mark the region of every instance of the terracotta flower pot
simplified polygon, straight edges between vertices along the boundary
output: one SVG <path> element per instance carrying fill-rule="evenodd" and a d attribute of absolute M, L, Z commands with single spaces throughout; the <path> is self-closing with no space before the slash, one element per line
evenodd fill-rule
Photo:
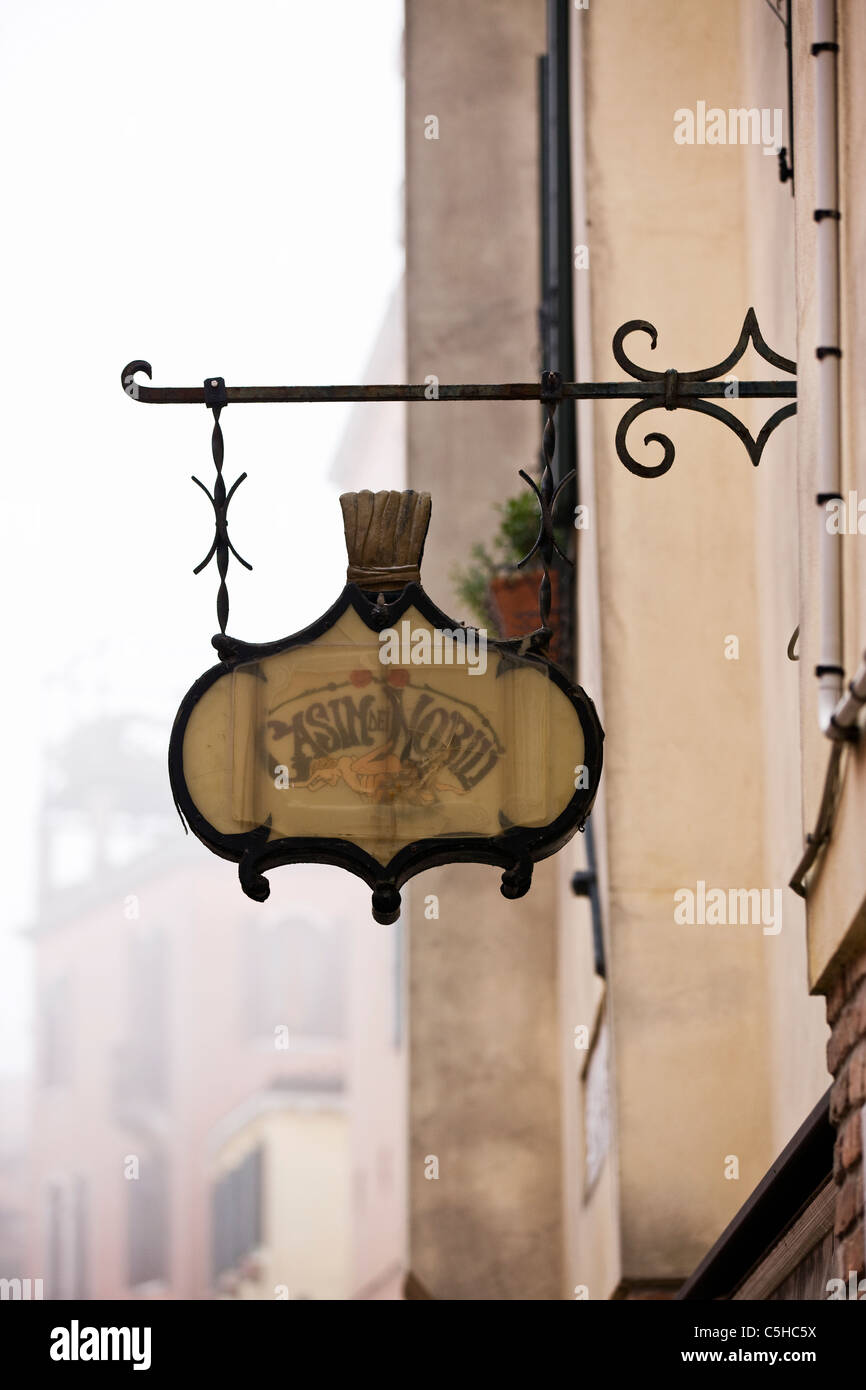
<path fill-rule="evenodd" d="M 540 625 L 538 597 L 542 571 L 538 569 L 497 574 L 490 582 L 490 606 L 500 634 L 503 638 L 519 637 L 536 630 Z M 551 587 L 551 610 L 550 623 L 554 634 L 551 642 L 550 655 L 555 662 L 563 662 L 566 654 L 567 597 L 561 585 L 559 573 L 555 570 L 550 573 Z"/>

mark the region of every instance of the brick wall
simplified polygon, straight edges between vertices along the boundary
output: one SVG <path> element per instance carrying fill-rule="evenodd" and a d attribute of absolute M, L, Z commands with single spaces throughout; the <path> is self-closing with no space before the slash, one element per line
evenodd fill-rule
<path fill-rule="evenodd" d="M 866 950 L 842 969 L 827 998 L 827 1017 L 832 1031 L 827 1053 L 828 1067 L 834 1079 L 831 1096 L 830 1117 L 837 1130 L 834 1157 L 834 1177 L 836 1184 L 836 1212 L 835 1221 L 837 1277 L 847 1280 L 852 1269 L 862 1278 L 866 1264 L 864 1249 L 864 1177 L 862 1112 L 866 1098 Z"/>

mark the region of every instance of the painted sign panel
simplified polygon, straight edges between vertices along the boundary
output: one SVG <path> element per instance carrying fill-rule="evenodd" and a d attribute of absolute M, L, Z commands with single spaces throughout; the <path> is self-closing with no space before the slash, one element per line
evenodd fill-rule
<path fill-rule="evenodd" d="M 461 860 L 502 866 L 502 891 L 508 898 L 522 895 L 530 885 L 533 863 L 558 849 L 584 823 L 599 783 L 603 735 L 591 700 L 544 656 L 455 623 L 433 605 L 419 583 L 410 582 L 386 599 L 349 582 L 334 607 L 308 630 L 274 644 L 250 645 L 225 636 L 213 640 L 223 660 L 196 683 L 181 706 L 172 736 L 169 767 L 176 804 L 196 835 L 215 852 L 238 862 L 243 891 L 262 901 L 270 892 L 265 871 L 292 862 L 333 862 L 361 876 L 371 887 L 376 920 L 393 922 L 399 914 L 401 884 L 426 867 Z"/>

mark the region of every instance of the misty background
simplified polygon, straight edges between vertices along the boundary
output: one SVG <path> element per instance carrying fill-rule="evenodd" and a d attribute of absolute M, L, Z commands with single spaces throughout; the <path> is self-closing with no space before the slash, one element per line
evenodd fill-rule
<path fill-rule="evenodd" d="M 399 1124 L 398 1079 L 367 1105 L 362 1078 L 376 1068 L 362 1036 L 370 1021 L 352 1004 L 361 989 L 399 990 L 399 935 L 380 933 L 375 951 L 360 949 L 371 932 L 367 889 L 336 869 L 288 870 L 270 909 L 272 922 L 304 920 L 261 951 L 233 869 L 184 836 L 172 806 L 164 760 L 173 716 L 186 690 L 214 661 L 216 568 L 192 575 L 213 540 L 213 514 L 190 474 L 213 486 L 209 415 L 202 406 L 144 406 L 122 394 L 120 371 L 134 357 L 151 361 L 154 385 L 195 385 L 215 373 L 232 385 L 360 382 L 383 335 L 397 353 L 403 168 L 402 7 L 396 0 L 361 6 L 348 0 L 154 3 L 137 10 L 98 0 L 7 0 L 0 12 L 0 113 L 7 135 L 0 156 L 4 206 L 0 424 L 0 588 L 4 601 L 4 795 L 0 800 L 6 870 L 0 882 L 0 1264 L 9 1276 L 54 1277 L 79 1296 L 129 1296 L 142 1280 L 100 1269 L 99 1175 L 136 1146 L 123 1115 L 93 1094 L 100 1060 L 119 1032 L 153 1034 L 128 1076 L 153 1099 L 158 1068 L 180 1068 L 182 1049 L 165 1018 L 209 1007 L 220 1045 L 196 1060 L 198 1096 L 221 1048 L 223 1077 L 250 1042 L 220 1021 L 250 1008 L 249 980 L 270 974 L 295 985 L 260 1006 L 263 1037 L 283 1006 L 306 1055 L 321 1023 L 331 1048 L 328 1066 L 277 1059 L 293 1108 L 279 1135 L 259 1133 L 245 1158 L 223 1151 L 217 1111 L 201 1120 L 209 1135 L 186 1180 L 204 1187 L 203 1213 L 229 1203 L 219 1177 L 244 1169 L 240 1200 L 249 1203 L 259 1147 L 275 1173 L 278 1153 L 339 1154 L 342 1224 L 310 1241 L 338 1246 L 365 1199 L 357 1135 L 388 1131 L 370 1160 L 399 1232 L 399 1176 L 394 1170 Z M 346 564 L 337 492 L 366 483 L 345 454 L 358 429 L 349 406 L 248 406 L 223 411 L 226 482 L 249 473 L 231 504 L 230 537 L 254 571 L 230 563 L 230 632 L 252 641 L 282 637 L 317 618 L 343 587 Z M 137 965 L 109 949 L 126 924 L 144 933 L 149 883 L 168 962 L 156 968 L 152 942 Z M 344 1085 L 352 1132 L 304 1137 L 298 1115 Z M 237 1148 L 238 1106 L 274 1089 L 269 1076 L 239 1065 L 224 1105 Z M 174 1230 L 156 1296 L 203 1296 L 202 1272 L 178 1274 L 171 1262 L 185 1235 Z M 186 1153 L 177 1089 L 158 1126 L 170 1169 Z M 75 1087 L 90 1086 L 86 1103 L 108 1108 L 104 1137 L 94 1119 L 92 1154 L 76 1147 L 85 1100 Z M 87 1031 L 63 1099 L 42 1074 Z M 182 1190 L 164 1176 L 151 1182 L 152 1207 L 177 1225 Z M 130 1026 L 129 969 L 152 982 Z M 193 998 L 198 959 L 215 971 L 209 1000 Z M 70 972 L 82 977 L 52 1024 L 51 1000 Z M 399 1002 L 377 1046 L 400 1047 Z M 288 1296 L 316 1296 L 318 1273 L 312 1272 Z M 383 463 L 397 487 L 403 462 L 398 447 Z M 375 415 L 390 408 L 373 405 L 360 439 L 376 437 Z M 361 1277 L 356 1270 L 333 1296 L 353 1296 Z M 214 1230 L 185 1233 L 213 1253 Z M 147 1203 L 125 1221 L 132 1240 Z M 181 960 L 173 944 L 187 932 L 189 949 Z M 197 934 L 204 914 L 214 927 L 209 939 Z M 126 1073 L 113 1061 L 115 1098 Z M 89 1196 L 70 1198 L 72 1178 Z"/>

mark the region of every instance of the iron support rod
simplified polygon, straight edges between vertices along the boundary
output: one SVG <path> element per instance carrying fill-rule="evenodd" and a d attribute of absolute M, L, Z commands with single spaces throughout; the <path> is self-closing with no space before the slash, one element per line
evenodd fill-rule
<path fill-rule="evenodd" d="M 539 382 L 521 383 L 440 385 L 433 396 L 429 385 L 363 385 L 226 387 L 226 404 L 245 403 L 386 402 L 435 400 L 444 401 L 540 401 L 546 398 Z M 563 383 L 554 399 L 650 399 L 656 397 L 663 403 L 665 392 L 664 382 L 612 381 Z M 132 399 L 151 404 L 206 404 L 204 387 L 152 387 L 137 383 L 129 367 L 123 373 L 124 389 Z M 738 381 L 735 393 L 739 398 L 796 398 L 796 381 Z M 731 386 L 724 381 L 692 382 L 679 380 L 676 394 L 681 398 L 731 398 Z"/>
<path fill-rule="evenodd" d="M 733 351 L 711 367 L 685 373 L 672 368 L 656 371 L 634 362 L 625 351 L 625 340 L 638 333 L 648 337 L 650 350 L 656 350 L 658 332 L 648 320 L 636 319 L 623 324 L 614 335 L 612 345 L 614 359 L 631 380 L 599 382 L 562 382 L 557 373 L 544 372 L 541 382 L 440 385 L 434 375 L 419 385 L 384 385 L 225 387 L 221 378 L 215 377 L 194 388 L 156 387 L 139 384 L 135 379 L 139 372 L 151 378 L 151 365 L 144 360 L 131 361 L 122 372 L 123 390 L 134 399 L 147 403 L 212 404 L 211 395 L 219 389 L 221 405 L 240 403 L 407 401 L 539 401 L 551 409 L 564 400 L 630 400 L 637 402 L 626 410 L 616 431 L 615 447 L 622 464 L 637 476 L 654 479 L 669 471 L 676 453 L 671 439 L 656 430 L 644 436 L 644 445 L 657 444 L 663 448 L 662 460 L 652 464 L 640 463 L 629 450 L 627 436 L 630 426 L 645 412 L 660 409 L 671 412 L 681 409 L 708 415 L 724 424 L 739 438 L 753 464 L 758 465 L 765 446 L 779 424 L 797 411 L 794 402 L 777 408 L 755 437 L 729 409 L 713 402 L 720 399 L 734 401 L 743 398 L 786 399 L 793 402 L 797 394 L 795 362 L 772 350 L 762 336 L 754 309 L 749 308 Z M 789 380 L 741 381 L 732 371 L 750 345 L 765 362 L 789 375 Z"/>

